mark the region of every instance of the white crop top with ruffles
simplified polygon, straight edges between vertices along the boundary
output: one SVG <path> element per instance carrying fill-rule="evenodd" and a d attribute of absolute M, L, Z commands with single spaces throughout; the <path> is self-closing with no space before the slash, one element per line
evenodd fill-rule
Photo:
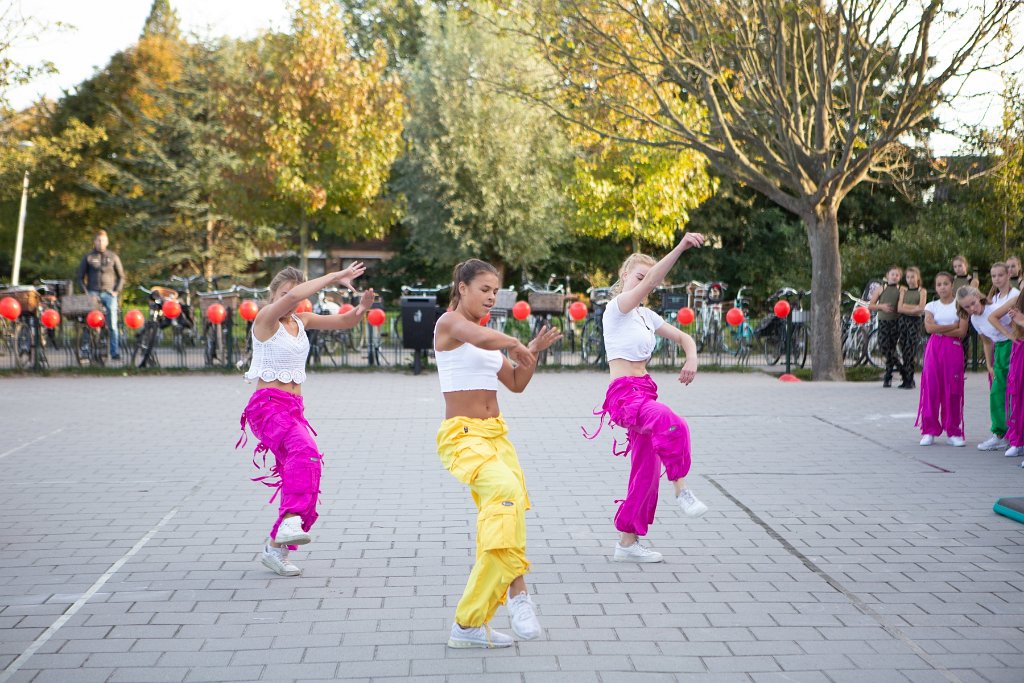
<path fill-rule="evenodd" d="M 485 350 L 465 342 L 461 346 L 449 351 L 434 350 L 442 392 L 450 392 L 476 390 L 488 390 L 497 391 L 499 385 L 497 374 L 503 363 L 503 354 L 496 350 Z"/>
<path fill-rule="evenodd" d="M 292 315 L 298 325 L 298 333 L 293 337 L 281 323 L 274 335 L 265 341 L 258 340 L 253 330 L 252 340 L 253 344 L 251 365 L 243 377 L 248 381 L 256 380 L 290 382 L 300 384 L 306 380 L 305 365 L 310 347 L 309 341 L 302 322 L 298 316 Z"/>
<path fill-rule="evenodd" d="M 618 305 L 618 296 L 608 303 L 602 318 L 606 353 L 606 358 L 610 360 L 621 359 L 631 361 L 646 361 L 650 359 L 656 345 L 655 332 L 665 321 L 660 315 L 641 305 L 626 313 L 622 313 Z"/>

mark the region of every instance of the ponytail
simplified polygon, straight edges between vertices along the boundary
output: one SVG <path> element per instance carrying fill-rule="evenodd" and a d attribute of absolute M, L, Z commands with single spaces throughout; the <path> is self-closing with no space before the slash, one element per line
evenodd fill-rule
<path fill-rule="evenodd" d="M 453 268 L 452 283 L 452 290 L 449 307 L 450 310 L 455 310 L 459 304 L 461 298 L 458 285 L 463 284 L 469 285 L 480 273 L 489 273 L 499 276 L 497 269 L 491 264 L 476 258 L 459 263 Z"/>

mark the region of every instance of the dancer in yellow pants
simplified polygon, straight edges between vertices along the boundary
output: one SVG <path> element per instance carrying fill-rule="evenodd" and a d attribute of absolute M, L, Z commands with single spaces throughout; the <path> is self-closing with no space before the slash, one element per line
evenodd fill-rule
<path fill-rule="evenodd" d="M 456 266 L 453 276 L 453 290 L 450 310 L 440 317 L 435 328 L 434 344 L 440 382 L 447 412 L 436 439 L 442 464 L 461 482 L 468 485 L 478 509 L 476 560 L 457 610 L 448 643 L 449 647 L 509 647 L 514 638 L 490 629 L 489 622 L 500 605 L 507 602 L 513 632 L 521 641 L 540 637 L 541 629 L 523 577 L 530 567 L 526 555 L 525 511 L 530 507 L 523 475 L 515 450 L 507 438 L 507 427 L 498 409 L 497 392 L 499 382 L 514 392 L 522 392 L 532 377 L 536 353 L 547 348 L 561 336 L 556 330 L 545 330 L 526 347 L 515 338 L 479 325 L 495 302 L 500 283 L 495 267 L 474 258 Z"/>

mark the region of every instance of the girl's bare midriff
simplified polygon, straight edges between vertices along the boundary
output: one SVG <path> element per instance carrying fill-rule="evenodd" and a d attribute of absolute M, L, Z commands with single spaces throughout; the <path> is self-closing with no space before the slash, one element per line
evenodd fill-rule
<path fill-rule="evenodd" d="M 266 381 L 262 379 L 258 381 L 257 389 L 272 388 L 284 391 L 294 395 L 301 396 L 301 385 L 293 382 L 282 382 L 278 380 Z"/>
<path fill-rule="evenodd" d="M 498 417 L 500 412 L 497 400 L 497 392 L 492 390 L 469 390 L 443 393 L 446 405 L 445 418 L 462 417 L 484 419 Z"/>
<path fill-rule="evenodd" d="M 624 377 L 641 377 L 647 374 L 646 361 L 633 361 L 622 359 L 614 359 L 609 362 L 609 366 L 611 381 Z"/>

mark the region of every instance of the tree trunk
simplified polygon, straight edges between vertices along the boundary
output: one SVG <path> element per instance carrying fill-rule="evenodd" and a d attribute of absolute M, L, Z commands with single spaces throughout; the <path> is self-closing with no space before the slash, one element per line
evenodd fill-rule
<path fill-rule="evenodd" d="M 845 379 L 841 347 L 840 303 L 841 299 L 841 271 L 837 211 L 838 205 L 832 202 L 815 207 L 814 213 L 804 217 L 809 241 L 812 262 L 811 299 L 811 338 L 812 378 L 816 381 L 840 381 Z"/>
<path fill-rule="evenodd" d="M 308 226 L 308 222 L 302 221 L 300 228 L 300 268 L 305 278 L 309 278 L 307 250 Z"/>

